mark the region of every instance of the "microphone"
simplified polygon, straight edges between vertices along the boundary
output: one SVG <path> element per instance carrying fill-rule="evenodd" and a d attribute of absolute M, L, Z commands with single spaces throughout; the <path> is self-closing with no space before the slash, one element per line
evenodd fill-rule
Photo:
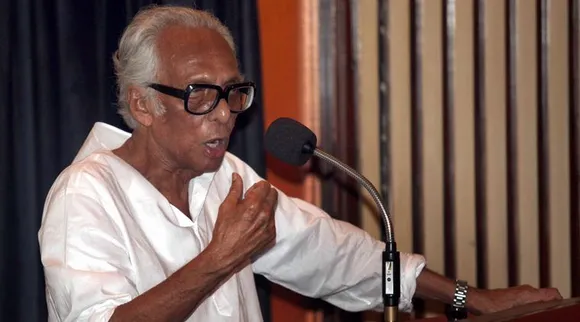
<path fill-rule="evenodd" d="M 382 295 L 385 308 L 383 321 L 394 322 L 398 320 L 398 308 L 400 297 L 400 254 L 397 250 L 391 218 L 377 190 L 369 180 L 347 165 L 317 147 L 317 137 L 312 131 L 298 121 L 288 118 L 278 118 L 267 128 L 265 135 L 265 143 L 266 149 L 271 155 L 284 162 L 296 166 L 303 166 L 313 155 L 329 163 L 347 174 L 354 179 L 368 191 L 381 213 L 386 234 L 385 247 L 382 258 Z"/>

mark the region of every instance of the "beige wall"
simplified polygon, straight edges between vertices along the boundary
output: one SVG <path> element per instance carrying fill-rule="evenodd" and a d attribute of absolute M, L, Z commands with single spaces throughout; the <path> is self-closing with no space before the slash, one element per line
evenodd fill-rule
<path fill-rule="evenodd" d="M 485 119 L 487 236 L 488 262 L 486 269 L 489 287 L 506 287 L 508 282 L 507 242 L 507 156 L 506 107 L 505 0 L 486 0 L 485 5 Z M 568 85 L 567 0 L 548 0 L 548 32 L 549 44 L 548 67 L 548 90 L 550 254 L 551 284 L 559 289 L 564 297 L 570 296 L 570 255 L 569 216 Z M 537 138 L 537 123 L 536 16 L 536 7 L 530 0 L 516 0 L 517 47 L 516 60 L 517 141 L 518 241 L 519 282 L 539 286 Z M 453 80 L 455 163 L 455 192 L 457 276 L 476 284 L 475 200 L 473 10 L 475 1 L 459 0 L 455 2 L 455 20 Z M 424 232 L 425 252 L 430 268 L 442 273 L 444 268 L 443 173 L 442 32 L 442 0 L 422 0 L 422 42 L 423 160 Z M 412 236 L 418 232 L 412 232 L 411 167 L 411 123 L 410 62 L 409 0 L 390 0 L 388 14 L 390 83 L 392 182 L 391 200 L 398 244 L 401 251 L 412 251 Z M 379 183 L 378 72 L 377 0 L 351 1 L 357 7 L 358 23 L 356 29 L 359 84 L 357 90 L 359 114 L 360 165 L 362 172 L 374 182 Z M 379 224 L 373 209 L 363 204 L 363 227 L 375 236 L 379 237 Z"/>

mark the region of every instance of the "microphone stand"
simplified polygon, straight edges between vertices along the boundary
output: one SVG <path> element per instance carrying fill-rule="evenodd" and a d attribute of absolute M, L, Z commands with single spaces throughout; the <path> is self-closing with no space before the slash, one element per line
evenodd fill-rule
<path fill-rule="evenodd" d="M 353 178 L 367 190 L 370 194 L 381 213 L 386 234 L 386 247 L 383 252 L 382 261 L 382 292 L 384 307 L 384 322 L 394 322 L 398 321 L 398 308 L 400 297 L 400 254 L 397 250 L 391 218 L 382 201 L 379 193 L 370 181 L 350 167 L 336 159 L 331 155 L 308 144 L 303 145 L 304 153 L 310 153 L 330 163 L 344 172 Z"/>

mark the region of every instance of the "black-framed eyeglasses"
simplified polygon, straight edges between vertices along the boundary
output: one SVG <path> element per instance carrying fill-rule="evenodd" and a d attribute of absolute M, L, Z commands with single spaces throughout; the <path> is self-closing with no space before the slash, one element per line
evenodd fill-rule
<path fill-rule="evenodd" d="M 223 89 L 220 86 L 211 84 L 191 84 L 187 86 L 185 90 L 179 89 L 165 85 L 153 83 L 147 86 L 164 94 L 184 100 L 184 109 L 188 112 L 195 115 L 202 115 L 207 114 L 216 108 L 221 99 L 225 99 L 232 113 L 240 113 L 248 109 L 252 104 L 254 98 L 255 86 L 254 82 L 245 82 L 228 85 Z"/>

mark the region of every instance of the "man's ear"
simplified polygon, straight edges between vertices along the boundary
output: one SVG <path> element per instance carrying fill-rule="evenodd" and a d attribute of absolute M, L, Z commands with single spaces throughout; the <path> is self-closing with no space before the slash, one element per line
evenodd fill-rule
<path fill-rule="evenodd" d="M 145 89 L 135 86 L 131 85 L 128 89 L 127 94 L 127 102 L 128 102 L 130 111 L 134 119 L 141 125 L 146 127 L 151 125 L 153 121 L 154 114 L 152 108 L 152 104 L 149 103 L 146 97 Z"/>

